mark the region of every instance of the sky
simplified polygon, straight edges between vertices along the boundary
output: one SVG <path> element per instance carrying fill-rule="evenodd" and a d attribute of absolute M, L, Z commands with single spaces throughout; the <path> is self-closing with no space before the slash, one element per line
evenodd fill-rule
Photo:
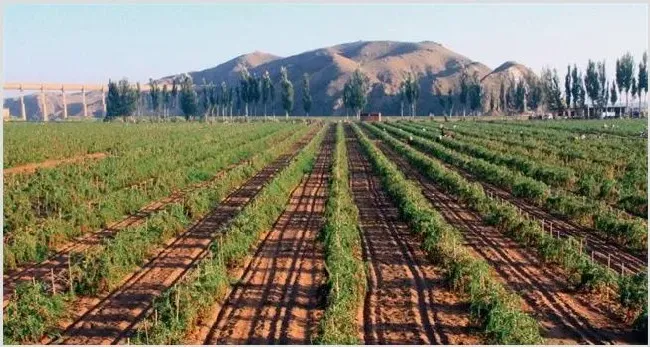
<path fill-rule="evenodd" d="M 638 62 L 648 43 L 648 4 L 516 4 L 453 4 L 279 4 L 225 4 L 160 5 L 131 4 L 111 5 L 5 5 L 3 13 L 3 75 L 5 82 L 97 83 L 125 77 L 133 82 L 212 67 L 240 55 L 257 50 L 281 56 L 288 56 L 327 46 L 360 40 L 435 41 L 456 52 L 494 68 L 506 61 L 513 60 L 528 66 L 539 72 L 543 66 L 556 67 L 562 77 L 568 63 L 584 68 L 588 59 L 606 60 L 609 74 L 613 74 L 615 59 L 629 50 Z"/>

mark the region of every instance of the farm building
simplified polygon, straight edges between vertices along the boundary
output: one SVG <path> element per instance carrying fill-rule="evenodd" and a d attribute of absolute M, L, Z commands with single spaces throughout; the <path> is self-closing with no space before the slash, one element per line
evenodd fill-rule
<path fill-rule="evenodd" d="M 360 115 L 360 119 L 361 121 L 374 122 L 381 122 L 381 113 L 361 113 Z"/>

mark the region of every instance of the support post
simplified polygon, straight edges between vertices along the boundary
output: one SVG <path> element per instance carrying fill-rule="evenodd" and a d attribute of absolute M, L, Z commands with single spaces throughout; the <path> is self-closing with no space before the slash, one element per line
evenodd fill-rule
<path fill-rule="evenodd" d="M 63 84 L 61 88 L 62 94 L 63 112 L 63 119 L 67 119 L 68 116 L 67 109 L 66 95 L 65 90 Z"/>
<path fill-rule="evenodd" d="M 48 116 L 46 100 L 45 92 L 44 87 L 45 86 L 41 85 L 41 89 L 42 109 L 42 120 L 45 122 L 49 121 L 48 120 Z"/>
<path fill-rule="evenodd" d="M 20 88 L 20 95 L 21 113 L 21 118 L 23 121 L 27 121 L 26 111 L 25 107 L 24 98 L 24 92 L 21 83 Z"/>
<path fill-rule="evenodd" d="M 85 86 L 82 86 L 82 98 L 83 110 L 83 114 L 84 118 L 87 118 L 88 116 L 86 99 Z"/>

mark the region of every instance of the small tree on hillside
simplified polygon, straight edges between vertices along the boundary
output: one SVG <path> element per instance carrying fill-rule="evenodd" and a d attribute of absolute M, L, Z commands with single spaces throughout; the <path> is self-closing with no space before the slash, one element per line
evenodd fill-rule
<path fill-rule="evenodd" d="M 306 72 L 303 76 L 303 87 L 302 85 L 303 90 L 303 94 L 302 98 L 303 108 L 307 117 L 309 115 L 312 105 L 312 99 L 310 89 L 309 80 L 309 76 Z"/>
<path fill-rule="evenodd" d="M 294 101 L 294 91 L 292 82 L 288 79 L 288 73 L 286 67 L 282 66 L 281 69 L 280 75 L 281 97 L 281 101 L 283 109 L 285 112 L 285 116 L 288 120 L 289 114 L 293 109 Z"/>

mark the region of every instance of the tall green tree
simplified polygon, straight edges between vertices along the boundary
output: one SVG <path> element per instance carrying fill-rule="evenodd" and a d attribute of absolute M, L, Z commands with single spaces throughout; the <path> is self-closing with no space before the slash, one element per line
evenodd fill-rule
<path fill-rule="evenodd" d="M 285 118 L 289 118 L 289 113 L 293 110 L 294 100 L 294 90 L 292 82 L 288 79 L 288 73 L 286 67 L 282 66 L 280 73 L 281 100 L 283 109 L 285 112 Z"/>
<path fill-rule="evenodd" d="M 178 114 L 176 112 L 178 108 L 178 97 L 179 91 L 178 89 L 177 78 L 173 78 L 172 82 L 171 93 L 171 110 L 172 108 L 174 115 Z"/>
<path fill-rule="evenodd" d="M 348 117 L 348 113 L 352 108 L 351 84 L 347 81 L 344 85 L 343 92 L 343 104 L 346 111 L 346 118 Z"/>
<path fill-rule="evenodd" d="M 631 94 L 633 100 L 637 95 L 637 86 L 636 77 L 634 77 L 632 78 L 631 87 Z"/>
<path fill-rule="evenodd" d="M 571 77 L 571 67 L 569 64 L 567 67 L 567 72 L 565 76 L 565 97 L 566 104 L 570 109 L 571 103 L 572 88 Z"/>
<path fill-rule="evenodd" d="M 110 120 L 122 115 L 122 108 L 120 96 L 118 86 L 113 80 L 109 80 L 107 93 L 106 100 L 106 113 L 105 120 Z"/>
<path fill-rule="evenodd" d="M 267 115 L 267 104 L 271 99 L 271 95 L 272 81 L 270 75 L 268 71 L 265 71 L 262 77 L 262 99 L 264 110 L 264 117 L 268 116 Z"/>
<path fill-rule="evenodd" d="M 162 96 L 163 116 L 163 117 L 167 117 L 168 115 L 168 111 L 170 104 L 170 93 L 169 93 L 167 84 L 166 84 L 164 85 L 163 85 L 161 94 Z"/>
<path fill-rule="evenodd" d="M 506 88 L 504 80 L 502 79 L 500 84 L 499 97 L 499 108 L 501 112 L 507 113 L 506 96 Z"/>
<path fill-rule="evenodd" d="M 303 76 L 303 81 L 302 90 L 303 94 L 302 98 L 303 108 L 307 117 L 308 117 L 311 110 L 312 104 L 312 98 L 310 90 L 309 80 L 309 76 L 306 72 Z"/>
<path fill-rule="evenodd" d="M 644 52 L 642 58 L 641 62 L 639 64 L 638 80 L 637 81 L 638 85 L 639 103 L 639 110 L 641 110 L 641 103 L 643 93 L 647 98 L 648 84 L 648 80 L 647 57 L 647 52 Z"/>
<path fill-rule="evenodd" d="M 543 92 L 545 96 L 546 105 L 548 109 L 558 114 L 562 114 L 564 110 L 564 101 L 562 97 L 562 92 L 560 86 L 559 78 L 555 69 L 551 71 L 551 70 L 545 67 L 542 71 L 541 78 Z"/>
<path fill-rule="evenodd" d="M 543 101 L 543 92 L 538 77 L 533 73 L 526 75 L 525 80 L 528 87 L 526 99 L 527 108 L 534 111 L 538 110 L 539 106 Z M 567 93 L 571 93 L 570 89 Z"/>
<path fill-rule="evenodd" d="M 180 102 L 180 106 L 183 113 L 187 121 L 188 120 L 198 116 L 199 112 L 198 96 L 194 88 L 194 84 L 190 75 L 186 74 L 181 78 L 180 95 L 179 94 Z"/>
<path fill-rule="evenodd" d="M 275 119 L 275 109 L 276 111 L 275 104 L 276 94 L 274 82 L 273 84 L 272 80 L 269 88 L 270 98 L 271 109 L 272 111 L 272 115 Z"/>
<path fill-rule="evenodd" d="M 463 108 L 463 116 L 465 116 L 469 97 L 469 76 L 466 68 L 463 68 L 461 72 L 460 81 L 460 87 L 459 100 Z"/>
<path fill-rule="evenodd" d="M 621 93 L 625 90 L 626 98 L 626 110 L 628 109 L 629 101 L 629 94 L 632 84 L 632 79 L 634 75 L 634 61 L 632 55 L 628 52 L 621 57 L 617 62 L 617 66 L 616 75 L 617 84 Z"/>
<path fill-rule="evenodd" d="M 360 114 L 362 109 L 366 106 L 367 100 L 367 96 L 369 85 L 369 81 L 368 77 L 363 74 L 358 68 L 353 73 L 350 79 L 347 83 L 349 84 L 349 103 L 350 107 L 353 111 L 358 119 L 360 119 Z"/>
<path fill-rule="evenodd" d="M 238 91 L 239 91 L 238 96 L 238 101 L 243 103 L 244 109 L 244 117 L 248 117 L 249 114 L 248 109 L 248 104 L 251 99 L 250 94 L 250 89 L 249 85 L 251 78 L 249 71 L 245 67 L 241 70 L 240 77 L 240 83 Z"/>
<path fill-rule="evenodd" d="M 597 63 L 598 81 L 599 82 L 600 94 L 598 98 L 598 104 L 601 109 L 606 107 L 608 100 L 609 88 L 608 90 L 606 71 L 606 65 L 604 60 Z"/>
<path fill-rule="evenodd" d="M 592 104 L 592 109 L 595 110 L 596 104 L 600 96 L 600 86 L 598 78 L 598 74 L 595 62 L 589 60 L 584 80 L 585 85 L 587 94 Z M 593 110 L 591 115 L 588 111 L 588 118 L 593 114 Z"/>
<path fill-rule="evenodd" d="M 518 111 L 522 113 L 526 111 L 526 87 L 523 80 L 521 78 L 517 84 L 515 92 L 515 107 Z"/>
<path fill-rule="evenodd" d="M 580 109 L 581 114 L 585 104 L 585 91 L 584 86 L 582 80 L 582 73 L 578 71 L 577 67 L 575 63 L 572 72 L 572 95 L 574 107 L 577 113 Z"/>
<path fill-rule="evenodd" d="M 151 101 L 152 110 L 154 114 L 159 116 L 159 114 L 156 114 L 160 111 L 161 99 L 161 93 L 160 88 L 157 81 L 155 81 L 150 78 L 149 80 L 149 84 L 150 88 L 149 93 Z"/>
<path fill-rule="evenodd" d="M 614 106 L 615 106 L 616 102 L 618 101 L 617 86 L 615 81 L 613 81 L 611 86 L 610 97 L 611 105 Z"/>

